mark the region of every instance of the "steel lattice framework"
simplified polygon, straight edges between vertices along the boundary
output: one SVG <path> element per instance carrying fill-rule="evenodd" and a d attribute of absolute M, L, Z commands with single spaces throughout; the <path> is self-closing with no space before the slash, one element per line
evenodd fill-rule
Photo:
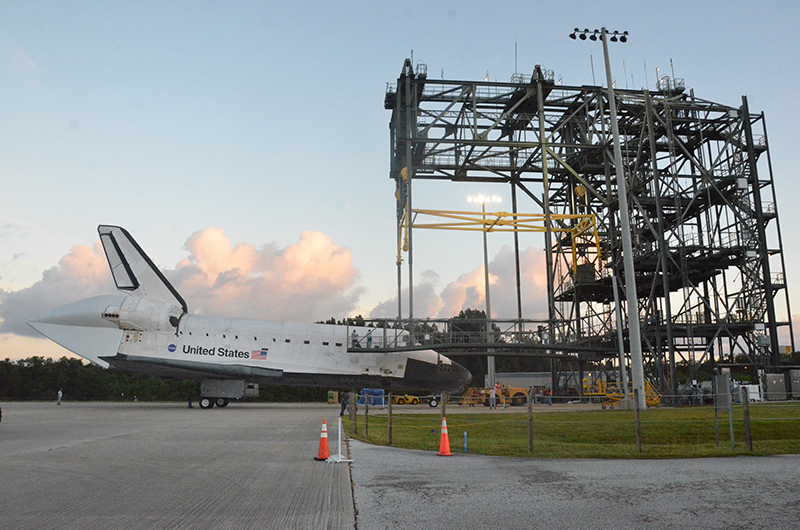
<path fill-rule="evenodd" d="M 633 239 L 638 301 L 646 374 L 664 392 L 677 393 L 676 365 L 683 362 L 692 369 L 704 360 L 722 363 L 744 358 L 749 364 L 773 369 L 781 364 L 780 327 L 792 329 L 781 238 L 764 116 L 749 112 L 746 97 L 738 108 L 702 100 L 684 88 L 682 81 L 663 78 L 656 90 L 615 90 Z M 393 112 L 390 124 L 392 149 L 390 176 L 397 184 L 398 279 L 401 265 L 400 247 L 412 245 L 415 213 L 412 207 L 413 181 L 424 179 L 505 184 L 511 188 L 513 214 L 536 210 L 544 216 L 544 240 L 548 278 L 548 324 L 550 340 L 564 347 L 574 346 L 582 359 L 613 357 L 618 344 L 616 305 L 625 302 L 622 288 L 615 298 L 612 275 L 623 285 L 618 202 L 607 90 L 598 86 L 556 86 L 552 73 L 537 66 L 531 77 L 515 74 L 510 82 L 430 80 L 422 63 L 415 70 L 407 59 L 397 83 L 387 85 L 385 108 Z M 597 231 L 577 231 L 575 225 L 587 214 L 595 217 Z M 627 323 L 623 323 L 623 341 L 627 341 Z M 491 232 L 490 218 L 481 228 Z M 413 285 L 410 303 L 413 318 Z"/>

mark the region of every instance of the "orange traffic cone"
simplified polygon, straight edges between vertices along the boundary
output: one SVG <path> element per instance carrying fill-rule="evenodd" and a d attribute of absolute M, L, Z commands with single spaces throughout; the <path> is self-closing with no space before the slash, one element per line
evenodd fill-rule
<path fill-rule="evenodd" d="M 450 450 L 450 446 L 446 420 L 443 416 L 442 420 L 441 433 L 440 448 L 437 454 L 439 456 L 453 456 Z"/>
<path fill-rule="evenodd" d="M 323 420 L 320 441 L 318 456 L 314 458 L 314 460 L 321 461 L 326 461 L 330 456 L 329 450 L 328 441 L 327 427 L 326 420 Z"/>

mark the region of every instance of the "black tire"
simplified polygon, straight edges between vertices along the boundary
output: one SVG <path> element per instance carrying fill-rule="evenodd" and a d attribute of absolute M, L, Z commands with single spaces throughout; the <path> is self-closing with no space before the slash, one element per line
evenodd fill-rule
<path fill-rule="evenodd" d="M 229 401 L 227 398 L 217 398 L 213 401 L 215 401 L 215 405 L 220 408 L 224 408 L 228 405 Z"/>
<path fill-rule="evenodd" d="M 515 406 L 520 406 L 524 404 L 526 400 L 526 396 L 522 393 L 518 393 L 513 396 L 512 401 L 512 405 Z"/>
<path fill-rule="evenodd" d="M 205 397 L 201 397 L 198 403 L 201 409 L 211 409 L 214 405 L 214 401 L 210 398 Z"/>
<path fill-rule="evenodd" d="M 433 408 L 434 408 L 438 406 L 438 402 L 436 398 L 434 398 L 429 401 L 429 406 Z"/>
<path fill-rule="evenodd" d="M 398 405 L 402 405 L 406 403 L 405 399 L 402 397 L 398 397 L 396 401 L 396 402 Z"/>

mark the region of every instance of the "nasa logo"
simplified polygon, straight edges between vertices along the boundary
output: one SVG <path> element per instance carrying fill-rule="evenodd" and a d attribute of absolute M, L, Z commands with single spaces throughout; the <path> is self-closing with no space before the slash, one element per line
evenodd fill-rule
<path fill-rule="evenodd" d="M 175 352 L 176 350 L 176 345 L 174 344 L 170 344 L 168 347 L 168 351 L 171 352 Z"/>

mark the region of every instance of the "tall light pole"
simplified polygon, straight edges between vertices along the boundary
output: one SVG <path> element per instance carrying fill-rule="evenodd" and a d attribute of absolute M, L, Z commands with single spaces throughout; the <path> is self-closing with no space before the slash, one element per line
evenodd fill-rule
<path fill-rule="evenodd" d="M 646 408 L 646 398 L 644 388 L 643 363 L 637 293 L 632 248 L 630 220 L 628 207 L 626 182 L 623 167 L 615 98 L 608 49 L 608 30 L 605 27 L 591 31 L 586 28 L 582 31 L 577 28 L 570 34 L 570 38 L 596 41 L 599 37 L 603 45 L 610 115 L 613 140 L 618 192 L 623 251 L 623 262 L 628 314 L 629 336 L 631 352 L 631 370 L 634 390 L 638 390 L 639 408 Z M 628 31 L 621 32 L 615 30 L 609 39 L 613 42 L 627 42 Z"/>
<path fill-rule="evenodd" d="M 493 343 L 491 329 L 491 316 L 490 293 L 489 280 L 488 257 L 486 214 L 485 206 L 486 202 L 501 202 L 501 198 L 497 196 L 488 196 L 479 195 L 467 197 L 468 202 L 481 203 L 483 222 L 483 226 L 482 230 L 483 234 L 484 265 L 486 318 L 487 342 Z M 495 358 L 492 354 L 487 357 L 487 375 L 490 388 L 494 386 L 496 382 Z"/>

